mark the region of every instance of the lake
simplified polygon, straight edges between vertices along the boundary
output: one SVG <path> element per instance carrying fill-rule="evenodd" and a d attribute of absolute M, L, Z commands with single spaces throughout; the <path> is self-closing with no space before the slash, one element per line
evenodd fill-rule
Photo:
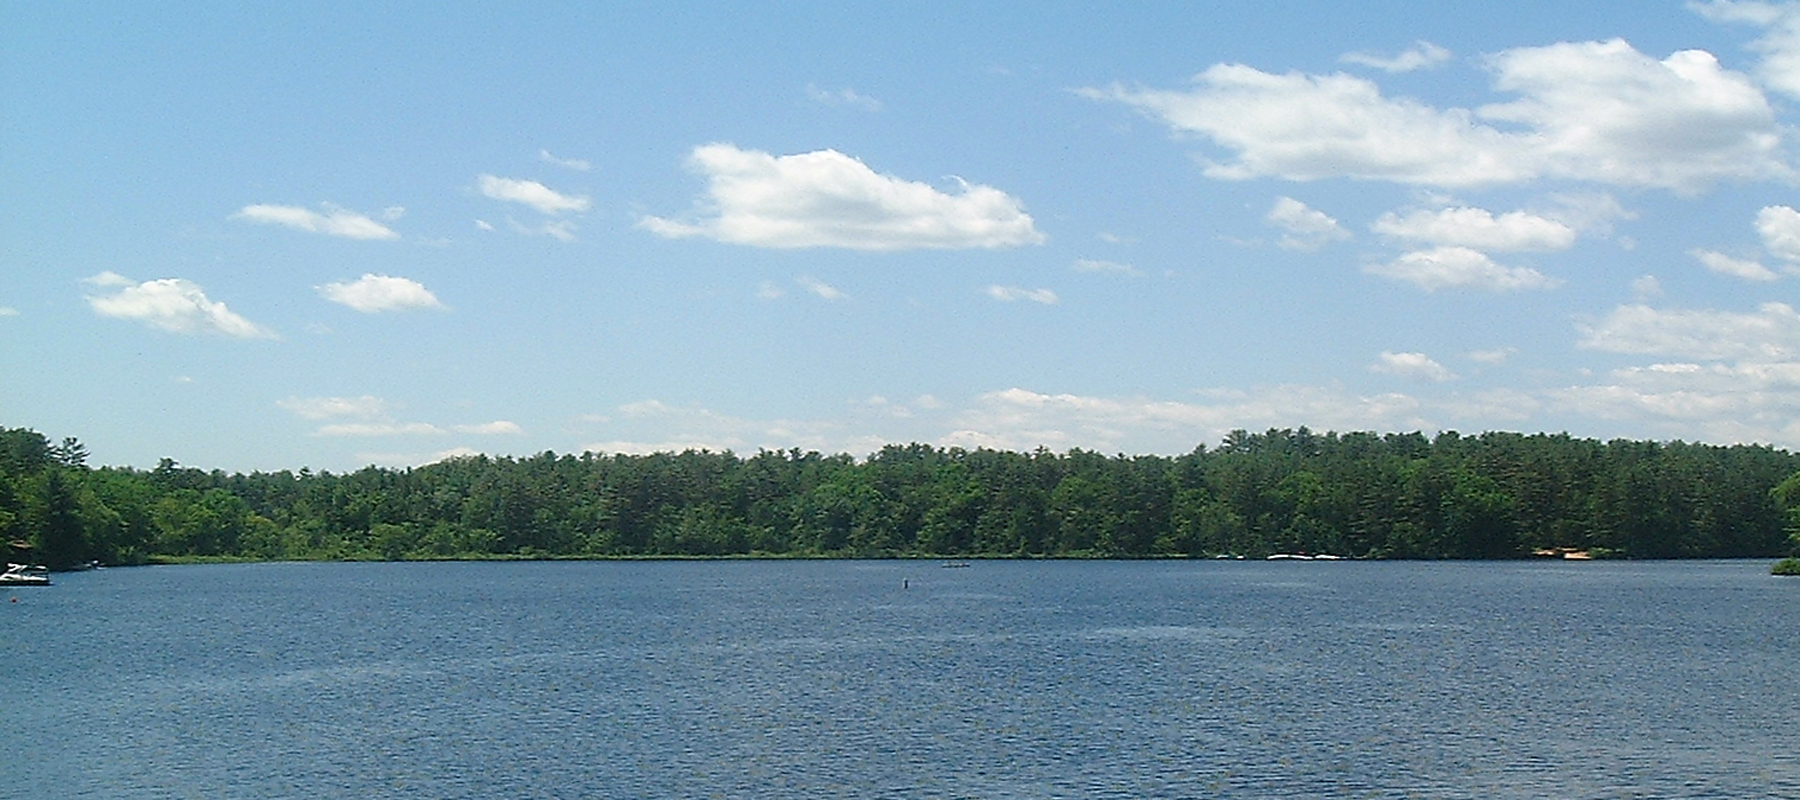
<path fill-rule="evenodd" d="M 8 716 L 0 731 L 0 794 L 13 798 L 1234 798 L 1800 798 L 1800 580 L 1770 577 L 1767 562 L 1201 562 L 977 561 L 965 569 L 918 561 L 647 562 L 283 564 L 126 568 L 57 575 L 54 587 L 0 590 L 0 679 Z"/>

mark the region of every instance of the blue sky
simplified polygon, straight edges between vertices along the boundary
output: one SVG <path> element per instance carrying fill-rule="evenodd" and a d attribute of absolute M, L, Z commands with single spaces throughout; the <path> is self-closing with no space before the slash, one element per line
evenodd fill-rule
<path fill-rule="evenodd" d="M 887 442 L 1177 455 L 1243 429 L 1514 431 L 1800 447 L 1800 197 L 1795 193 L 1800 92 L 1800 4 L 1637 2 L 1479 4 L 1302 2 L 957 4 L 278 4 L 0 3 L 0 424 L 83 439 L 97 463 L 152 467 L 160 458 L 227 471 L 414 465 L 457 454 L 787 448 L 866 455 Z"/>

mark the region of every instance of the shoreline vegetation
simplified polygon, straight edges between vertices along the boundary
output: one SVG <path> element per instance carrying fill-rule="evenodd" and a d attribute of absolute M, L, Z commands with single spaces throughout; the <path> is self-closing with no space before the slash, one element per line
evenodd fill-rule
<path fill-rule="evenodd" d="M 64 569 L 95 562 L 108 565 L 266 561 L 812 558 L 1260 558 L 1285 554 L 1369 559 L 1656 558 L 1783 558 L 1775 573 L 1800 575 L 1800 456 L 1767 446 L 1577 439 L 1565 434 L 1317 433 L 1307 430 L 1233 431 L 1219 445 L 1172 457 L 945 448 L 922 444 L 890 445 L 865 459 L 793 450 L 740 455 L 709 451 L 631 455 L 541 453 L 526 457 L 469 456 L 411 468 L 233 473 L 195 469 L 164 458 L 154 469 L 91 467 L 83 444 L 21 428 L 0 430 L 0 541 L 10 545 L 10 559 Z"/>

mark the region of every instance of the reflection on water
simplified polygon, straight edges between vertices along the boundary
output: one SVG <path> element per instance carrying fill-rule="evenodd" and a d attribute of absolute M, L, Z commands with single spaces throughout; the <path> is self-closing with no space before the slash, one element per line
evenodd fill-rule
<path fill-rule="evenodd" d="M 1568 798 L 1800 796 L 1800 723 L 1789 697 L 1800 676 L 1800 649 L 1791 635 L 1800 589 L 1755 563 L 1493 563 L 985 562 L 950 571 L 929 562 L 813 562 L 261 565 L 119 569 L 76 574 L 0 606 L 0 625 L 15 645 L 0 655 L 11 723 L 0 728 L 0 782 L 9 797 L 206 798 L 277 797 L 1019 798 L 1090 797 Z"/>

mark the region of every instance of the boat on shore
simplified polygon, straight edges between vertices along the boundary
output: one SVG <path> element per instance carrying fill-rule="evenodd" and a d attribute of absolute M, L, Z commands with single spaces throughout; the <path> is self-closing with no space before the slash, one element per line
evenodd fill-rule
<path fill-rule="evenodd" d="M 5 571 L 0 574 L 0 587 L 7 586 L 48 586 L 51 582 L 48 569 L 42 566 L 9 563 Z"/>

